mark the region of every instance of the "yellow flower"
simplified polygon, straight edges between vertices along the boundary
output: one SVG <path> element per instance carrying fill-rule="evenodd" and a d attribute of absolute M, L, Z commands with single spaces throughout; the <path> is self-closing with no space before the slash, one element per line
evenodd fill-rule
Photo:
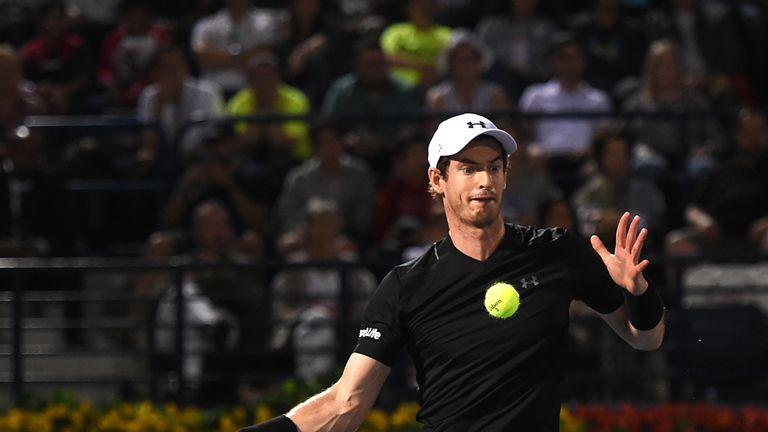
<path fill-rule="evenodd" d="M 387 415 L 383 410 L 379 409 L 372 409 L 368 415 L 359 429 L 360 432 L 388 432 L 390 428 L 390 423 L 389 419 Z"/>
<path fill-rule="evenodd" d="M 246 420 L 246 413 L 245 409 L 241 406 L 238 406 L 232 411 L 231 416 L 232 416 L 234 421 L 239 424 L 244 424 Z"/>
<path fill-rule="evenodd" d="M 262 403 L 256 407 L 254 416 L 255 418 L 255 423 L 263 422 L 268 420 L 275 416 L 275 412 L 267 405 Z"/>
<path fill-rule="evenodd" d="M 566 406 L 561 406 L 560 415 L 560 432 L 582 432 L 586 431 L 586 426 L 583 421 L 576 418 L 572 414 Z"/>
<path fill-rule="evenodd" d="M 409 425 L 416 425 L 416 416 L 420 408 L 420 404 L 413 402 L 406 402 L 399 405 L 392 415 L 390 420 L 393 427 L 399 427 Z"/>
<path fill-rule="evenodd" d="M 239 424 L 233 421 L 232 417 L 225 415 L 220 418 L 219 424 L 219 432 L 231 432 L 244 425 L 243 424 Z"/>
<path fill-rule="evenodd" d="M 181 412 L 180 417 L 180 423 L 189 429 L 193 429 L 197 427 L 201 424 L 202 420 L 202 413 L 197 409 L 191 408 L 187 408 Z"/>

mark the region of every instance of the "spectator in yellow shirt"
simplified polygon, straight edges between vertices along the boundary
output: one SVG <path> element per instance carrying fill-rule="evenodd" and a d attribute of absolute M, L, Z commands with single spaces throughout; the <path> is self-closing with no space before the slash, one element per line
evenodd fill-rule
<path fill-rule="evenodd" d="M 439 75 L 436 71 L 437 60 L 447 43 L 451 35 L 451 28 L 434 23 L 437 5 L 435 0 L 410 0 L 408 6 L 408 13 L 409 21 L 393 24 L 386 28 L 381 36 L 381 45 L 390 63 L 393 67 L 393 74 L 408 85 L 426 87 L 436 84 L 439 80 Z"/>
<path fill-rule="evenodd" d="M 254 56 L 245 63 L 245 70 L 248 86 L 235 94 L 227 104 L 227 114 L 234 116 L 250 116 L 262 114 L 304 115 L 308 113 L 310 107 L 308 99 L 301 91 L 284 83 L 280 76 L 277 57 L 270 53 L 262 53 Z M 239 122 L 236 127 L 247 153 L 258 158 L 265 155 L 269 158 L 287 156 L 305 161 L 311 154 L 309 139 L 309 129 L 306 122 L 297 120 L 281 121 L 270 121 Z"/>

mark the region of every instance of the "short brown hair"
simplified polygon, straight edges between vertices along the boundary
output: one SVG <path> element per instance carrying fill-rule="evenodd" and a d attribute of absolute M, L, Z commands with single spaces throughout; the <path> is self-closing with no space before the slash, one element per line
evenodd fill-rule
<path fill-rule="evenodd" d="M 448 172 L 448 167 L 450 163 L 449 157 L 445 156 L 441 156 L 438 160 L 436 167 L 440 172 L 441 177 L 447 178 Z M 442 195 L 435 191 L 431 183 L 431 180 L 428 180 L 428 191 L 432 198 L 436 199 Z"/>

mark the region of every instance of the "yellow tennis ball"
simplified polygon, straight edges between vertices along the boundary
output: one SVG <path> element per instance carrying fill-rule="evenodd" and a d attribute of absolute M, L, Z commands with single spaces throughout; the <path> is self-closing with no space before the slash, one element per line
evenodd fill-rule
<path fill-rule="evenodd" d="M 490 315 L 496 318 L 505 319 L 510 317 L 516 313 L 520 303 L 520 298 L 519 294 L 512 284 L 504 282 L 496 282 L 486 291 L 484 303 L 486 309 Z"/>

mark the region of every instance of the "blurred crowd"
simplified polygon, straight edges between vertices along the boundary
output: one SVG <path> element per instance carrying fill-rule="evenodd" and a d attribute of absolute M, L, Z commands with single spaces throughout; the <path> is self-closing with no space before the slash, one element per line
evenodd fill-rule
<path fill-rule="evenodd" d="M 236 262 L 272 258 L 285 262 L 366 261 L 395 264 L 414 257 L 447 232 L 441 206 L 426 193 L 427 143 L 439 120 L 454 112 L 483 112 L 518 139 L 519 149 L 511 158 L 504 214 L 510 222 L 542 226 L 564 226 L 585 235 L 600 234 L 608 241 L 623 210 L 639 214 L 650 231 L 649 252 L 679 254 L 768 252 L 768 49 L 768 2 L 761 0 L 585 0 L 564 2 L 553 0 L 256 0 L 0 0 L 0 256 L 142 255 L 151 259 L 185 255 L 207 262 Z M 296 268 L 269 278 L 274 300 L 266 312 L 295 323 L 255 342 L 279 346 L 322 337 L 312 322 L 335 319 L 339 306 L 315 301 L 317 296 L 337 294 L 342 287 L 337 270 Z M 211 329 L 254 318 L 243 304 L 220 308 L 209 301 L 211 286 L 253 290 L 254 281 L 237 274 L 211 276 L 199 272 L 184 278 L 185 294 L 202 300 L 190 305 L 190 316 Z M 97 134 L 86 131 L 47 131 L 24 123 L 34 115 L 134 116 L 148 127 Z M 71 186 L 76 179 L 151 180 L 161 178 L 166 159 L 174 161 L 173 184 L 160 198 L 123 191 L 77 193 Z M 169 284 L 155 274 L 137 277 L 135 293 L 158 297 L 157 317 L 168 318 Z M 352 291 L 364 297 L 374 288 L 377 275 L 363 270 L 353 273 Z M 308 362 L 301 373 L 313 377 L 316 363 Z M 223 340 L 230 346 L 242 335 L 228 333 Z M 155 342 L 171 344 L 161 331 Z"/>

